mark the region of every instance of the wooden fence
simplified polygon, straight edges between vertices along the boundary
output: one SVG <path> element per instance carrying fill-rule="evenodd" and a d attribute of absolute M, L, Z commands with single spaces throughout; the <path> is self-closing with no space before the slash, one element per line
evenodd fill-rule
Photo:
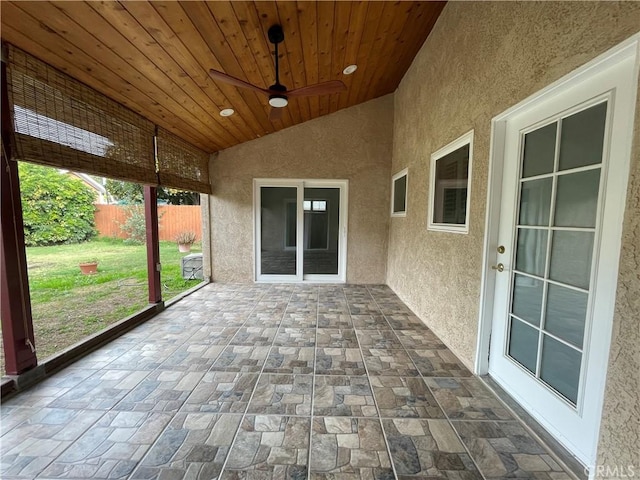
<path fill-rule="evenodd" d="M 197 237 L 197 242 L 201 240 L 202 227 L 201 220 L 201 206 L 177 205 L 163 205 L 158 207 L 159 221 L 159 236 L 161 241 L 174 241 L 177 234 L 184 231 L 191 231 L 195 233 Z M 127 217 L 127 207 L 119 205 L 96 204 L 95 223 L 99 236 L 113 237 L 126 239 L 126 235 L 121 231 L 121 226 L 125 221 Z"/>

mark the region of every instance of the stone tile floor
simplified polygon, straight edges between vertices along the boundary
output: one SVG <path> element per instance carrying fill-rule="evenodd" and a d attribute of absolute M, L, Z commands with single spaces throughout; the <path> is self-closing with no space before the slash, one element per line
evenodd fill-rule
<path fill-rule="evenodd" d="M 158 316 L 3 404 L 1 478 L 146 479 L 346 480 L 523 478 L 560 480 L 573 478 L 556 463 L 545 446 L 538 443 L 504 406 L 386 286 L 336 285 L 230 285 L 210 284 L 177 303 Z"/>

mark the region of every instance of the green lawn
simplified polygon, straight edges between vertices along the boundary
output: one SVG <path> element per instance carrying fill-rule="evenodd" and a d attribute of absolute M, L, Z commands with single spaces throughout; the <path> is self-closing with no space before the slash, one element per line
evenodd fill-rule
<path fill-rule="evenodd" d="M 146 245 L 129 245 L 118 239 L 101 238 L 86 243 L 46 247 L 27 247 L 27 262 L 38 359 L 42 360 L 93 333 L 139 310 L 148 304 Z M 160 242 L 162 293 L 164 301 L 197 284 L 199 280 L 184 281 L 181 276 L 181 257 L 187 254 L 179 253 L 175 242 Z M 93 259 L 99 260 L 97 275 L 82 275 L 77 264 Z M 200 252 L 200 245 L 194 245 L 191 252 Z"/>

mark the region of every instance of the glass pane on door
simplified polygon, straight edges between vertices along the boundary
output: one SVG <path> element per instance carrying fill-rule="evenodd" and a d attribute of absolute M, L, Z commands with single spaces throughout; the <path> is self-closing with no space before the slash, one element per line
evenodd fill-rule
<path fill-rule="evenodd" d="M 557 123 L 553 123 L 525 135 L 523 161 L 523 172 L 522 177 L 525 178 L 553 172 L 557 127 Z"/>
<path fill-rule="evenodd" d="M 304 247 L 303 251 L 304 259 L 303 274 L 323 274 L 338 275 L 338 267 L 339 225 L 340 205 L 340 188 L 305 188 L 303 205 L 304 211 L 304 223 L 303 227 L 304 237 Z"/>
<path fill-rule="evenodd" d="M 601 103 L 524 134 L 524 144 L 517 210 L 519 215 L 514 234 L 515 267 L 512 271 L 509 334 L 505 346 L 505 353 L 539 380 L 571 403 L 577 405 L 585 334 L 588 330 L 592 262 L 597 241 L 596 231 L 600 190 L 601 165 L 607 103 Z M 561 136 L 556 143 L 556 131 Z"/>
<path fill-rule="evenodd" d="M 572 227 L 595 227 L 596 211 L 598 196 L 600 176 L 600 168 L 586 171 L 559 176 L 557 180 L 557 186 L 555 216 L 554 224 L 557 226 Z"/>
<path fill-rule="evenodd" d="M 261 220 L 260 224 L 261 246 L 261 275 L 296 275 L 296 257 L 297 207 L 297 187 L 261 187 Z"/>
<path fill-rule="evenodd" d="M 601 163 L 603 152 L 607 106 L 605 102 L 562 119 L 562 132 L 560 150 L 559 169 L 563 170 Z"/>
<path fill-rule="evenodd" d="M 543 343 L 541 368 L 540 376 L 543 380 L 575 405 L 577 401 L 579 385 L 580 369 L 582 354 L 579 350 L 573 349 L 562 343 L 550 337 L 545 335 Z"/>

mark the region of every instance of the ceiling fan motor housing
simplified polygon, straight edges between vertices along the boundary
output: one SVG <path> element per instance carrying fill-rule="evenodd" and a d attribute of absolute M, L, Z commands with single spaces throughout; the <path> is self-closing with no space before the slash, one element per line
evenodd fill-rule
<path fill-rule="evenodd" d="M 269 28 L 268 33 L 268 37 L 270 42 L 274 44 L 276 44 L 281 43 L 284 39 L 284 33 L 281 25 L 274 25 Z"/>

